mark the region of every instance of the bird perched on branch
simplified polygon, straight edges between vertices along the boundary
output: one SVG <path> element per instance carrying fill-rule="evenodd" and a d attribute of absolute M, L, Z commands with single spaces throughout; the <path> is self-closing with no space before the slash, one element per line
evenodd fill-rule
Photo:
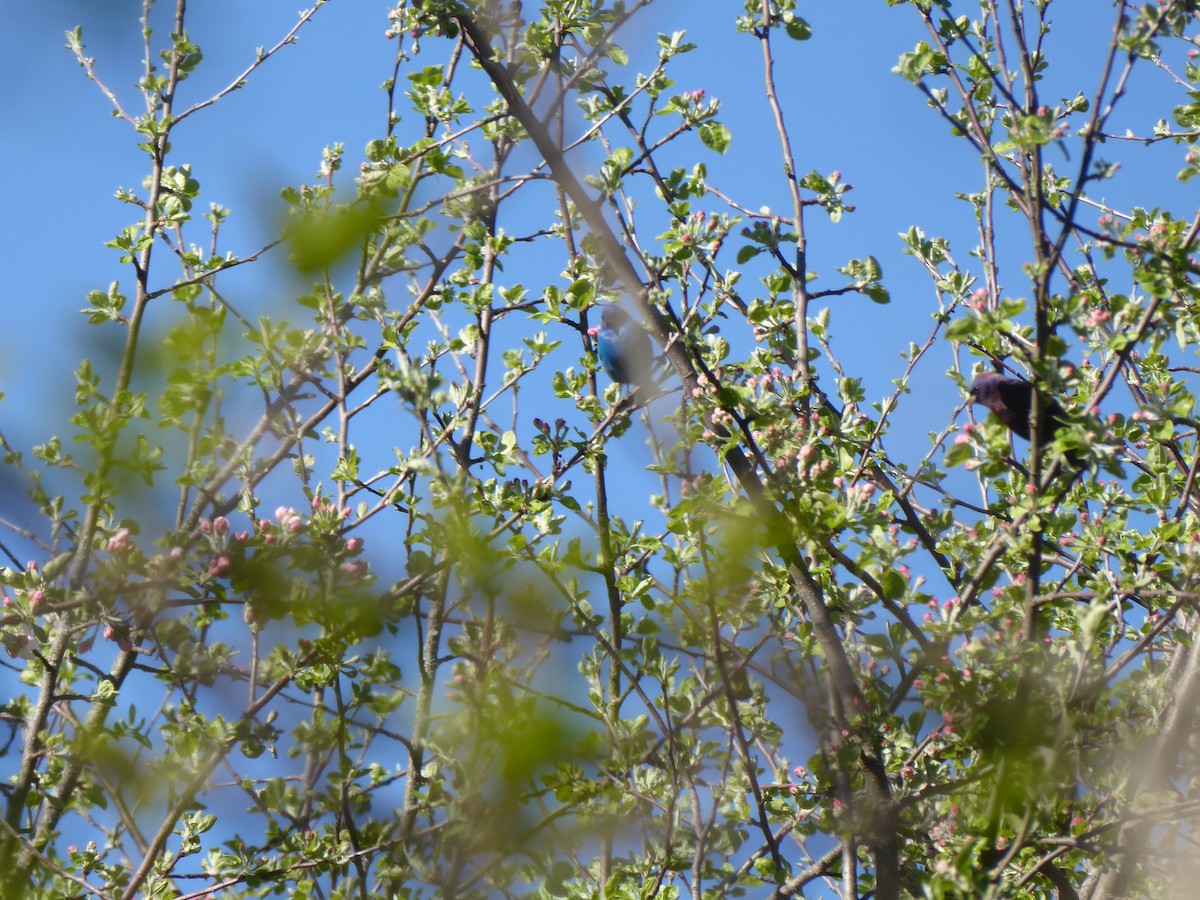
<path fill-rule="evenodd" d="M 653 370 L 654 356 L 650 339 L 637 322 L 621 307 L 610 304 L 601 311 L 601 325 L 595 330 L 597 355 L 604 369 L 613 381 L 641 389 L 644 394 L 654 390 L 655 380 Z"/>
<path fill-rule="evenodd" d="M 1033 384 L 1022 380 L 1006 377 L 996 373 L 985 373 L 975 379 L 969 395 L 972 402 L 981 404 L 993 413 L 999 421 L 1017 435 L 1027 440 L 1031 437 L 1031 419 L 1033 400 Z M 1068 425 L 1068 416 L 1058 402 L 1050 398 L 1044 398 L 1040 418 L 1039 434 L 1041 447 L 1048 447 L 1060 429 Z M 1066 457 L 1074 465 L 1081 465 L 1077 452 L 1069 452 Z"/>

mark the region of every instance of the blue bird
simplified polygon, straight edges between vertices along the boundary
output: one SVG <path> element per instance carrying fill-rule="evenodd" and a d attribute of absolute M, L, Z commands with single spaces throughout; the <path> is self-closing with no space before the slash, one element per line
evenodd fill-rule
<path fill-rule="evenodd" d="M 597 355 L 605 371 L 614 382 L 642 389 L 643 393 L 648 393 L 656 387 L 653 371 L 654 356 L 650 339 L 644 330 L 620 306 L 605 306 L 601 313 L 601 325 L 595 330 Z"/>

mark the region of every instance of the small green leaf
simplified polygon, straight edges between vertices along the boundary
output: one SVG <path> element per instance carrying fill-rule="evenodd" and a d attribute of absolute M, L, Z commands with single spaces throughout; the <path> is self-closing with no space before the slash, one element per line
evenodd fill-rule
<path fill-rule="evenodd" d="M 962 341 L 979 333 L 981 322 L 976 318 L 968 316 L 956 319 L 947 326 L 946 333 L 947 339 L 953 341 Z"/>
<path fill-rule="evenodd" d="M 743 264 L 761 253 L 763 248 L 752 245 L 745 245 L 738 250 L 736 260 L 739 265 Z"/>
<path fill-rule="evenodd" d="M 723 155 L 729 148 L 731 141 L 731 134 L 725 126 L 718 122 L 709 122 L 698 127 L 699 135 L 705 146 Z"/>
<path fill-rule="evenodd" d="M 881 579 L 881 584 L 885 599 L 894 600 L 900 599 L 904 595 L 907 585 L 906 579 L 900 573 L 894 569 L 890 569 L 885 571 Z"/>
<path fill-rule="evenodd" d="M 784 18 L 785 22 L 785 31 L 789 37 L 795 40 L 800 41 L 808 40 L 812 35 L 812 30 L 808 23 L 803 19 L 789 12 L 785 14 Z"/>
<path fill-rule="evenodd" d="M 614 45 L 609 45 L 606 52 L 608 57 L 617 64 L 622 66 L 628 64 L 628 54 L 621 48 Z"/>
<path fill-rule="evenodd" d="M 965 442 L 960 444 L 955 444 L 950 447 L 946 454 L 944 464 L 948 468 L 953 468 L 961 465 L 975 456 L 974 446 L 969 442 Z"/>

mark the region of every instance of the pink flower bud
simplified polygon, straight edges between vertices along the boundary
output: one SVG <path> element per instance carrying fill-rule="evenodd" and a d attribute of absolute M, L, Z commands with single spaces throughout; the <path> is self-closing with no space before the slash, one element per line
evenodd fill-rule
<path fill-rule="evenodd" d="M 107 548 L 110 553 L 119 553 L 127 551 L 131 547 L 130 532 L 128 528 L 121 528 L 107 541 Z"/>

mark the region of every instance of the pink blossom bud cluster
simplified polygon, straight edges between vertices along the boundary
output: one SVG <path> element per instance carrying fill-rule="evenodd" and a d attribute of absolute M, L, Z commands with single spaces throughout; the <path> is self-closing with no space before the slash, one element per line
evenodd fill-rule
<path fill-rule="evenodd" d="M 926 624 L 931 624 L 936 621 L 943 622 L 951 621 L 961 603 L 960 597 L 955 596 L 942 602 L 933 597 L 926 603 L 927 607 L 931 612 L 924 613 L 923 620 Z"/>
<path fill-rule="evenodd" d="M 694 211 L 679 224 L 679 239 L 681 243 L 691 246 L 698 246 L 710 253 L 716 253 L 728 231 L 728 226 L 714 214 L 707 214 L 702 211 Z"/>
<path fill-rule="evenodd" d="M 221 515 L 210 520 L 203 520 L 199 523 L 198 528 L 201 533 L 206 535 L 210 534 L 222 537 L 229 533 L 230 527 L 228 520 Z"/>
<path fill-rule="evenodd" d="M 794 390 L 797 377 L 795 373 L 787 371 L 777 365 L 759 375 L 751 375 L 746 380 L 746 385 L 756 391 L 756 396 L 762 399 L 777 398 L 789 398 L 794 396 Z M 757 335 L 758 329 L 756 329 L 756 340 L 760 339 Z"/>
<path fill-rule="evenodd" d="M 121 527 L 107 540 L 107 549 L 110 553 L 117 554 L 122 554 L 128 552 L 133 546 L 129 528 Z"/>

